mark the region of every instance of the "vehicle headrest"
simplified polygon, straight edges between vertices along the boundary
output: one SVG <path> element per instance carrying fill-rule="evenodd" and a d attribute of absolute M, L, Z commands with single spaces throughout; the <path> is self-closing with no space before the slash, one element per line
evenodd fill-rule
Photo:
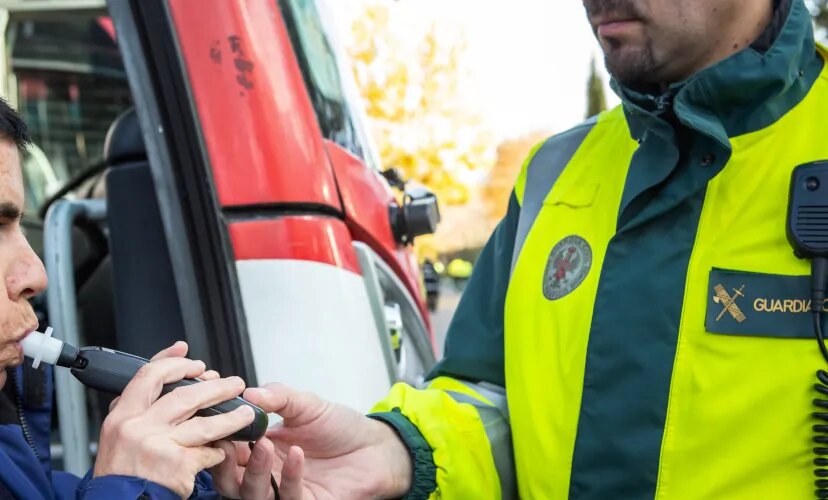
<path fill-rule="evenodd" d="M 146 160 L 146 149 L 144 143 L 138 118 L 133 107 L 119 115 L 110 127 L 107 134 L 104 145 L 104 157 L 110 165 L 115 165 L 127 162 Z"/>

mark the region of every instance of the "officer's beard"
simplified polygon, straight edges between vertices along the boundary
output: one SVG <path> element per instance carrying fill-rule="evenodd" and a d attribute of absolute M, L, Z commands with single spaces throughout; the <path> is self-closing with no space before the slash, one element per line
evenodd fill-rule
<path fill-rule="evenodd" d="M 598 34 L 597 22 L 613 18 L 634 20 L 644 25 L 648 24 L 648 18 L 635 0 L 583 0 L 583 4 L 593 29 L 594 34 L 599 41 L 604 52 L 606 69 L 616 80 L 629 87 L 639 87 L 648 82 L 653 82 L 657 77 L 658 66 L 654 53 L 652 40 L 647 36 L 646 32 L 636 39 L 627 38 L 601 38 Z"/>
<path fill-rule="evenodd" d="M 608 40 L 604 47 L 605 63 L 607 71 L 619 82 L 628 87 L 641 90 L 653 85 L 657 79 L 658 65 L 649 41 L 641 47 L 630 47 L 614 40 Z"/>

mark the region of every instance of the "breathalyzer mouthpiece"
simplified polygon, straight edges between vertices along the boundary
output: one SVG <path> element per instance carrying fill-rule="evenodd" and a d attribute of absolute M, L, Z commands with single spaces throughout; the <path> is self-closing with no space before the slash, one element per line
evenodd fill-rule
<path fill-rule="evenodd" d="M 41 362 L 70 368 L 74 366 L 80 352 L 78 348 L 64 342 L 51 336 L 53 330 L 51 327 L 47 327 L 44 334 L 36 331 L 29 334 L 21 343 L 25 356 L 33 359 L 33 368 L 38 368 Z"/>

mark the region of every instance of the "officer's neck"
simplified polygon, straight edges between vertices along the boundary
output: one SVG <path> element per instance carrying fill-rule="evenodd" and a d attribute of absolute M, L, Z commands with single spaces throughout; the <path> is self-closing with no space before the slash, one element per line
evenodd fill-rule
<path fill-rule="evenodd" d="M 767 0 L 763 1 L 745 2 L 738 20 L 723 28 L 719 34 L 721 41 L 706 56 L 691 64 L 668 81 L 650 86 L 651 92 L 666 93 L 672 84 L 684 81 L 700 71 L 726 59 L 732 55 L 750 46 L 760 52 L 765 52 L 776 38 L 784 23 L 790 9 L 791 0 Z"/>

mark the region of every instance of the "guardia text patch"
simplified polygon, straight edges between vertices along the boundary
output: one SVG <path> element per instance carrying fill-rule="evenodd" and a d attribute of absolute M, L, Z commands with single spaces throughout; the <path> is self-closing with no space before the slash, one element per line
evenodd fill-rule
<path fill-rule="evenodd" d="M 557 300 L 567 295 L 581 284 L 590 270 L 592 262 L 592 251 L 587 241 L 578 236 L 568 236 L 555 245 L 549 256 L 543 278 L 543 294 L 549 300 Z"/>
<path fill-rule="evenodd" d="M 814 338 L 811 309 L 810 290 L 810 276 L 797 276 L 766 274 L 717 269 L 713 268 L 710 274 L 705 325 L 706 332 L 722 334 L 793 338 Z"/>

